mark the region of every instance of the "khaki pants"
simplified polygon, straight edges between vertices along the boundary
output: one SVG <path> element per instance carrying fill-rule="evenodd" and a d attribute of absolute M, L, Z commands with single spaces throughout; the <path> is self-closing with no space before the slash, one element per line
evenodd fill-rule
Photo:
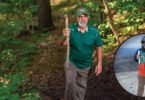
<path fill-rule="evenodd" d="M 88 75 L 90 68 L 89 66 L 89 68 L 81 69 L 77 68 L 72 62 L 69 62 L 68 69 L 66 72 L 66 81 L 65 96 L 65 100 L 84 100 L 84 98 L 86 91 L 87 87 Z"/>
<path fill-rule="evenodd" d="M 141 76 L 139 76 L 138 79 L 138 88 L 137 95 L 139 96 L 143 96 L 145 83 L 145 77 Z"/>

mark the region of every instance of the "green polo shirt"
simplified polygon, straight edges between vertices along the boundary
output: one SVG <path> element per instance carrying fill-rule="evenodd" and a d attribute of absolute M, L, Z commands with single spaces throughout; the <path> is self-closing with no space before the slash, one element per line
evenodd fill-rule
<path fill-rule="evenodd" d="M 94 27 L 90 25 L 88 25 L 88 26 L 84 33 L 81 32 L 78 28 L 77 23 L 73 24 L 69 26 L 70 30 L 70 34 L 69 38 L 70 42 L 70 51 L 69 60 L 73 63 L 79 68 L 81 69 L 90 67 L 92 63 L 92 55 L 94 48 L 95 45 L 99 47 L 103 45 L 103 43 L 99 34 L 98 30 Z"/>

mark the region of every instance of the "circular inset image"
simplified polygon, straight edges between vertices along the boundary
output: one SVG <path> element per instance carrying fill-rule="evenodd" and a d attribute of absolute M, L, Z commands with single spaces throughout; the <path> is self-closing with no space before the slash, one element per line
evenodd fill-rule
<path fill-rule="evenodd" d="M 130 93 L 135 95 L 138 96 L 145 96 L 145 88 L 144 90 L 145 82 L 145 34 L 141 34 L 132 37 L 128 39 L 121 45 L 116 53 L 114 61 L 114 68 L 116 77 L 120 84 L 124 89 Z"/>

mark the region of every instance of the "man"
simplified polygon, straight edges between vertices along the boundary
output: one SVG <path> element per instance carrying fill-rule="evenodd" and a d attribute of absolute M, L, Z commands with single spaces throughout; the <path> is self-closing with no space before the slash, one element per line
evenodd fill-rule
<path fill-rule="evenodd" d="M 65 41 L 64 40 L 63 45 L 67 45 L 66 37 L 69 36 L 70 48 L 69 62 L 68 69 L 66 72 L 66 85 L 65 96 L 65 100 L 84 100 L 84 98 L 87 86 L 88 74 L 92 64 L 92 54 L 94 49 L 94 45 L 97 49 L 98 59 L 98 63 L 95 69 L 95 72 L 97 76 L 102 72 L 102 51 L 103 53 L 102 47 L 103 43 L 99 34 L 98 30 L 94 27 L 88 24 L 88 12 L 86 8 L 78 8 L 76 14 L 76 19 L 77 23 L 70 25 L 69 28 L 65 28 L 63 31 L 63 37 Z"/>
<path fill-rule="evenodd" d="M 142 47 L 136 52 L 136 61 L 140 62 L 139 63 L 138 68 L 139 66 L 139 68 L 138 77 L 139 75 L 138 80 L 138 88 L 137 95 L 139 96 L 143 96 L 144 91 L 145 79 L 145 36 L 144 36 L 141 41 L 141 43 Z"/>

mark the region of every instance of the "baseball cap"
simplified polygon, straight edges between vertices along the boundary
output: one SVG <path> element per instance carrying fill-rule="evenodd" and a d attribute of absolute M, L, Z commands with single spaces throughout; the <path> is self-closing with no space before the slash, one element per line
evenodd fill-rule
<path fill-rule="evenodd" d="M 76 14 L 78 16 L 80 16 L 82 14 L 88 15 L 88 10 L 85 8 L 78 8 Z"/>

